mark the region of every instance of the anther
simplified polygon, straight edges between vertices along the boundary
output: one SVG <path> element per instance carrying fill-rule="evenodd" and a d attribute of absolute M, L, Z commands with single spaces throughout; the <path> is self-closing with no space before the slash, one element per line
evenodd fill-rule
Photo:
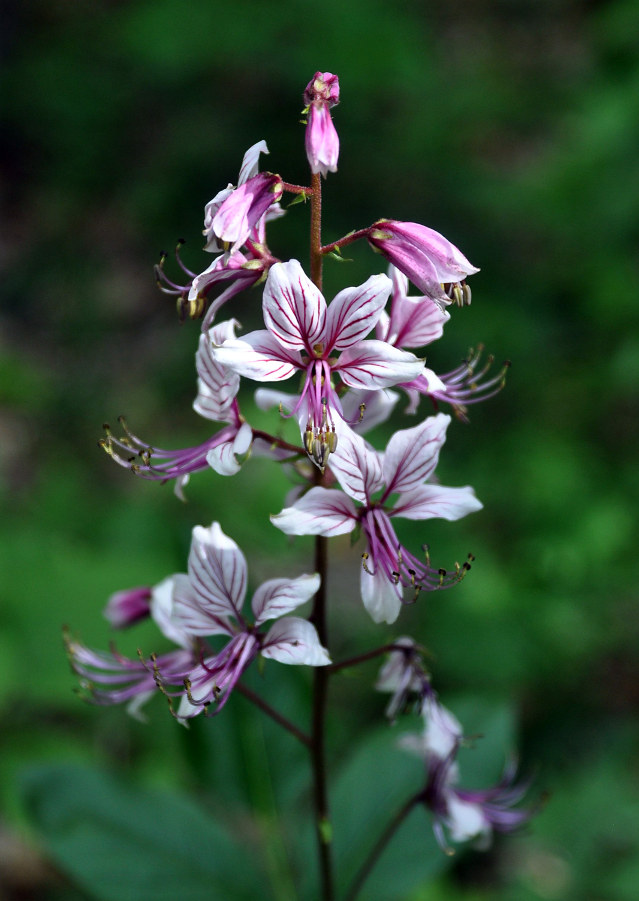
<path fill-rule="evenodd" d="M 362 555 L 362 565 L 365 572 L 370 575 L 374 575 L 374 573 L 369 569 L 367 565 L 367 561 L 369 558 L 369 553 L 365 551 Z"/>

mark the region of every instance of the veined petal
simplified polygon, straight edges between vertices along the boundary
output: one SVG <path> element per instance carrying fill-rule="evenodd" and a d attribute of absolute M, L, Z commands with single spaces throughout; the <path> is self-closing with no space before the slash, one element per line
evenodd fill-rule
<path fill-rule="evenodd" d="M 444 325 L 450 318 L 450 314 L 434 301 L 425 296 L 419 297 L 410 297 L 404 296 L 394 299 L 387 333 L 384 337 L 387 342 L 399 347 L 417 348 L 429 344 L 442 336 Z"/>
<path fill-rule="evenodd" d="M 262 656 L 287 664 L 318 666 L 328 665 L 331 661 L 327 651 L 320 643 L 315 627 L 306 620 L 296 617 L 285 617 L 273 624 L 265 637 L 261 652 Z"/>
<path fill-rule="evenodd" d="M 385 622 L 390 624 L 396 621 L 402 606 L 402 589 L 401 585 L 393 583 L 379 565 L 374 572 L 370 568 L 370 559 L 367 571 L 362 567 L 360 581 L 360 586 L 363 603 L 374 622 L 378 623 Z"/>
<path fill-rule="evenodd" d="M 270 517 L 273 524 L 287 534 L 296 535 L 316 535 L 333 536 L 351 532 L 355 527 L 357 520 L 357 512 L 352 500 L 339 490 L 314 487 L 291 507 L 285 508 L 279 513 Z"/>
<path fill-rule="evenodd" d="M 326 303 L 322 294 L 305 273 L 297 260 L 291 260 L 285 263 L 277 263 L 271 266 L 263 294 L 263 312 L 265 324 L 271 332 L 285 348 L 296 350 L 306 350 L 311 353 L 315 344 L 319 342 L 324 332 L 326 317 Z"/>
<path fill-rule="evenodd" d="M 276 381 L 288 379 L 301 367 L 301 361 L 295 353 L 282 347 L 275 337 L 267 330 L 251 332 L 242 339 L 229 339 L 220 346 L 212 349 L 213 359 L 223 366 L 227 367 L 240 375 L 259 381 Z"/>
<path fill-rule="evenodd" d="M 240 470 L 243 460 L 247 455 L 252 443 L 252 427 L 245 422 L 231 439 L 212 448 L 208 453 L 206 459 L 210 467 L 219 474 L 227 476 L 234 475 Z"/>
<path fill-rule="evenodd" d="M 181 573 L 167 578 L 153 588 L 151 602 L 151 616 L 163 634 L 172 641 L 184 648 L 189 649 L 191 645 L 190 635 L 181 622 L 179 622 L 175 614 L 174 603 L 174 593 L 176 584 L 182 579 L 188 578 Z M 206 634 L 215 634 L 209 632 Z"/>
<path fill-rule="evenodd" d="M 390 295 L 392 284 L 387 275 L 379 274 L 370 277 L 365 283 L 359 286 L 345 289 L 338 293 L 328 307 L 326 322 L 325 342 L 327 351 L 342 350 L 355 344 L 367 336 L 374 327 Z"/>
<path fill-rule="evenodd" d="M 201 594 L 197 592 L 186 574 L 177 574 L 174 578 L 174 582 L 172 594 L 172 611 L 171 618 L 182 633 L 188 636 L 209 636 L 217 634 L 225 634 L 232 635 L 233 631 L 227 619 L 227 613 L 216 612 L 222 609 L 220 605 L 214 605 L 202 600 Z"/>
<path fill-rule="evenodd" d="M 224 533 L 218 523 L 214 522 L 208 529 L 197 525 L 194 529 L 188 567 L 190 581 L 201 606 L 212 614 L 241 618 L 241 609 L 246 589 L 247 568 L 244 556 L 235 542 Z"/>
<path fill-rule="evenodd" d="M 385 342 L 374 339 L 370 339 L 348 348 L 342 354 L 333 369 L 338 372 L 343 382 L 350 387 L 367 389 L 384 388 L 403 382 L 410 381 L 418 377 L 424 369 L 424 361 L 419 359 L 412 353 L 393 347 Z"/>
<path fill-rule="evenodd" d="M 387 493 L 408 491 L 420 485 L 432 474 L 436 467 L 440 449 L 445 441 L 446 431 L 451 419 L 449 415 L 440 414 L 428 418 L 418 426 L 395 432 L 389 441 L 384 456 L 383 469 Z"/>
<path fill-rule="evenodd" d="M 329 466 L 337 477 L 342 488 L 350 497 L 364 504 L 368 504 L 371 496 L 383 486 L 382 468 L 379 456 L 376 451 L 368 447 L 363 438 L 350 429 L 344 429 L 338 440 L 337 447 L 329 459 Z"/>
<path fill-rule="evenodd" d="M 453 488 L 432 484 L 425 484 L 417 487 L 408 492 L 401 494 L 391 515 L 396 515 L 413 520 L 423 520 L 433 518 L 440 518 L 452 521 L 458 520 L 468 514 L 482 509 L 483 505 L 476 497 L 471 486 Z"/>
<path fill-rule="evenodd" d="M 350 389 L 341 399 L 343 414 L 344 418 L 358 434 L 362 434 L 374 427 L 386 421 L 390 416 L 400 397 L 398 393 L 388 389 L 374 390 L 369 390 Z"/>
<path fill-rule="evenodd" d="M 198 395 L 193 404 L 195 411 L 206 418 L 216 421 L 227 421 L 231 405 L 239 390 L 240 380 L 239 374 L 223 366 L 213 358 L 212 348 L 213 344 L 221 344 L 226 340 L 235 340 L 234 327 L 238 324 L 236 320 L 230 320 L 215 327 L 207 334 L 200 334 L 198 350 L 196 354 L 196 365 L 198 373 Z"/>
<path fill-rule="evenodd" d="M 269 580 L 261 585 L 256 591 L 252 600 L 252 608 L 255 618 L 255 625 L 259 627 L 263 622 L 286 615 L 309 600 L 318 591 L 321 577 L 317 574 L 309 575 L 305 574 L 295 579 L 289 579 L 281 578 Z"/>

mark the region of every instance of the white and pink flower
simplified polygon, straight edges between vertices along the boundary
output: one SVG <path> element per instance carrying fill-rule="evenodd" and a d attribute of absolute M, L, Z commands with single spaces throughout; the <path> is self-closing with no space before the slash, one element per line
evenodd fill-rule
<path fill-rule="evenodd" d="M 339 153 L 339 138 L 329 111 L 331 107 L 339 103 L 339 83 L 337 75 L 327 72 L 317 72 L 307 86 L 304 95 L 307 112 L 307 123 L 305 135 L 305 146 L 307 157 L 312 173 L 321 173 L 325 178 L 329 171 L 336 172 Z"/>
<path fill-rule="evenodd" d="M 415 520 L 438 518 L 456 520 L 483 507 L 470 486 L 451 488 L 428 482 L 435 470 L 451 417 L 439 413 L 413 428 L 397 431 L 388 442 L 385 453 L 375 452 L 361 437 L 350 430 L 344 433 L 329 463 L 343 490 L 314 487 L 292 505 L 270 519 L 287 534 L 332 536 L 352 532 L 359 524 L 369 546 L 364 554 L 360 585 L 363 603 L 374 621 L 392 623 L 398 618 L 406 589 L 412 589 L 414 595 L 421 591 L 441 588 L 458 581 L 471 565 L 467 562 L 450 572 L 432 569 L 427 553 L 422 561 L 401 546 L 390 520 L 397 516 Z"/>
<path fill-rule="evenodd" d="M 271 266 L 264 291 L 263 312 L 266 329 L 252 332 L 240 339 L 229 339 L 213 349 L 213 357 L 222 365 L 241 375 L 261 382 L 284 381 L 299 372 L 305 375 L 303 388 L 293 407 L 293 413 L 298 417 L 305 448 L 317 466 L 323 469 L 330 453 L 334 452 L 340 433 L 347 427 L 343 419 L 341 404 L 332 379 L 337 375 L 342 384 L 352 388 L 379 389 L 418 377 L 425 365 L 416 356 L 377 339 L 364 340 L 377 323 L 391 290 L 391 282 L 386 275 L 371 276 L 363 285 L 342 290 L 328 306 L 322 294 L 306 275 L 297 260 Z"/>

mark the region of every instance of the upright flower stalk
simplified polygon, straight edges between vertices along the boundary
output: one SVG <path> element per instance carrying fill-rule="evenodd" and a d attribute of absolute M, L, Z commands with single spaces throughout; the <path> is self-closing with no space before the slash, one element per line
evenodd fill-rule
<path fill-rule="evenodd" d="M 162 291 L 176 297 L 180 318 L 201 319 L 195 356 L 197 389 L 193 410 L 216 427 L 191 448 L 161 449 L 137 437 L 122 418 L 119 438 L 108 426 L 100 445 L 115 462 L 146 480 L 173 481 L 180 498 L 192 474 L 206 472 L 229 477 L 250 469 L 252 455 L 285 467 L 295 486 L 271 523 L 290 536 L 315 536 L 313 572 L 270 579 L 256 588 L 246 609 L 249 564 L 242 550 L 224 530 L 233 512 L 220 505 L 210 526 L 194 526 L 186 572 L 170 575 L 155 587 L 139 586 L 113 594 L 104 615 L 118 630 L 150 617 L 173 649 L 127 658 L 114 648 L 108 653 L 92 650 L 66 633 L 67 652 L 85 697 L 99 704 L 125 703 L 138 718 L 153 695 L 162 694 L 178 723 L 219 715 L 239 691 L 309 750 L 321 901 L 334 901 L 340 880 L 333 863 L 326 738 L 331 675 L 389 652 L 375 687 L 391 695 L 386 714 L 394 722 L 412 708 L 423 720 L 423 732 L 402 737 L 399 746 L 421 757 L 425 775 L 397 811 L 380 809 L 380 831 L 344 898 L 358 898 L 377 861 L 410 811 L 421 804 L 431 813 L 434 832 L 445 853 L 469 841 L 484 847 L 496 831 L 509 832 L 526 822 L 532 811 L 517 806 L 526 789 L 509 764 L 497 786 L 473 790 L 461 787 L 458 753 L 466 742 L 461 724 L 440 702 L 417 642 L 405 635 L 333 664 L 330 657 L 329 612 L 328 575 L 330 538 L 348 533 L 362 544 L 356 553 L 362 604 L 375 623 L 395 624 L 407 604 L 436 603 L 441 589 L 455 586 L 471 569 L 472 553 L 445 568 L 431 563 L 427 519 L 454 521 L 483 509 L 471 486 L 443 487 L 434 475 L 448 432 L 458 427 L 448 413 L 418 416 L 421 398 L 427 398 L 436 410 L 444 403 L 464 423 L 468 405 L 493 396 L 504 384 L 505 366 L 496 375 L 480 364 L 481 351 L 472 351 L 462 366 L 440 375 L 425 365 L 424 348 L 442 338 L 446 322 L 471 300 L 467 279 L 478 271 L 455 245 L 429 226 L 386 218 L 322 245 L 322 179 L 337 171 L 339 140 L 330 111 L 340 100 L 338 76 L 318 70 L 304 92 L 310 185 L 291 185 L 277 173 L 257 171 L 260 156 L 269 150 L 260 140 L 244 154 L 237 182 L 221 189 L 205 206 L 203 236 L 213 261 L 199 273 L 187 270 L 176 250 L 179 282 L 165 273 L 165 255 L 155 272 Z M 243 684 L 244 672 L 260 658 L 266 684 L 271 666 L 285 664 L 314 668 L 312 702 L 307 725 L 291 722 L 272 703 Z M 345 286 L 329 301 L 323 294 L 323 260 L 354 241 L 366 241 L 391 266 L 355 286 Z M 309 275 L 299 260 L 275 258 L 268 246 L 267 231 L 284 212 L 279 202 L 289 192 L 310 205 Z M 244 416 L 241 390 L 254 384 L 287 382 L 296 376 L 293 394 L 262 387 L 254 393 L 258 405 L 271 412 L 272 430 L 253 428 Z M 221 307 L 232 300 L 238 314 L 249 305 L 260 305 L 265 328 L 243 334 L 238 319 L 216 320 Z M 279 434 L 279 417 L 296 418 L 300 435 L 290 442 Z M 404 545 L 394 530 L 399 517 L 415 523 L 413 538 Z M 398 414 L 400 391 L 410 400 L 400 415 L 418 417 L 405 428 L 388 424 Z M 389 432 L 384 449 L 378 449 L 364 436 L 380 424 Z"/>

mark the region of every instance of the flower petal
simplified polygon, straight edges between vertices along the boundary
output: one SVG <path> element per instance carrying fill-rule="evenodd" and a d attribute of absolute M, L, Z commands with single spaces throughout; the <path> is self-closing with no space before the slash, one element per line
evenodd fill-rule
<path fill-rule="evenodd" d="M 253 145 L 245 152 L 242 163 L 238 179 L 238 186 L 243 184 L 249 179 L 256 175 L 258 171 L 259 161 L 259 157 L 261 153 L 270 154 L 265 140 L 261 140 Z"/>
<path fill-rule="evenodd" d="M 385 622 L 390 624 L 396 621 L 402 606 L 402 588 L 391 581 L 381 567 L 377 568 L 375 572 L 370 571 L 370 560 L 369 558 L 368 571 L 361 569 L 360 586 L 363 603 L 374 622 L 378 623 Z"/>
<path fill-rule="evenodd" d="M 287 664 L 318 666 L 328 665 L 331 661 L 328 652 L 320 643 L 315 627 L 306 620 L 296 617 L 285 617 L 273 624 L 265 637 L 261 652 L 262 656 Z"/>
<path fill-rule="evenodd" d="M 326 317 L 326 303 L 322 294 L 305 273 L 297 260 L 291 260 L 285 263 L 276 263 L 270 268 L 263 296 L 263 312 L 265 324 L 271 332 L 285 348 L 297 350 L 306 350 L 311 354 L 314 345 L 319 342 L 324 332 Z"/>
<path fill-rule="evenodd" d="M 221 365 L 233 370 L 240 375 L 259 381 L 276 381 L 288 379 L 302 366 L 298 356 L 282 347 L 273 335 L 267 329 L 248 333 L 243 339 L 229 339 L 220 346 L 213 347 L 212 352 L 213 359 Z"/>
<path fill-rule="evenodd" d="M 390 295 L 392 284 L 389 278 L 382 273 L 370 277 L 365 283 L 357 287 L 348 288 L 338 293 L 328 307 L 325 339 L 327 350 L 342 350 L 355 344 L 364 338 L 374 327 Z"/>
<path fill-rule="evenodd" d="M 209 636 L 217 634 L 226 634 L 231 635 L 233 631 L 225 613 L 219 613 L 220 606 L 211 604 L 207 601 L 203 602 L 201 594 L 196 591 L 188 576 L 184 574 L 177 574 L 174 578 L 172 597 L 172 610 L 171 619 L 185 636 Z"/>
<path fill-rule="evenodd" d="M 432 474 L 436 467 L 440 450 L 445 440 L 447 428 L 451 420 L 450 416 L 443 414 L 428 418 L 417 427 L 396 431 L 389 441 L 384 455 L 383 470 L 388 493 L 409 491 L 421 484 Z"/>
<path fill-rule="evenodd" d="M 424 368 L 424 361 L 419 359 L 412 353 L 398 349 L 385 342 L 374 339 L 370 339 L 360 343 L 354 347 L 347 348 L 341 355 L 333 370 L 338 372 L 343 382 L 350 387 L 367 389 L 384 388 L 403 382 L 411 381 L 419 376 Z"/>
<path fill-rule="evenodd" d="M 423 520 L 433 518 L 440 518 L 452 521 L 458 520 L 468 514 L 482 509 L 483 505 L 476 497 L 472 486 L 467 486 L 456 488 L 447 487 L 435 484 L 425 484 L 417 487 L 406 493 L 401 494 L 391 515 L 398 515 L 411 520 Z"/>
<path fill-rule="evenodd" d="M 209 612 L 216 615 L 241 617 L 241 608 L 246 590 L 247 567 L 245 557 L 235 542 L 224 533 L 216 521 L 208 529 L 197 525 L 194 529 L 188 567 L 190 582 L 201 606 Z"/>
<path fill-rule="evenodd" d="M 350 429 L 344 429 L 338 440 L 337 448 L 329 458 L 329 466 L 337 477 L 342 488 L 350 497 L 367 505 L 372 495 L 383 486 L 382 469 L 380 458 L 376 451 L 368 447 L 364 439 Z"/>
<path fill-rule="evenodd" d="M 226 476 L 234 475 L 239 471 L 251 447 L 253 433 L 250 425 L 245 421 L 234 436 L 232 434 L 229 440 L 214 447 L 209 451 L 206 457 L 207 462 L 211 468 L 219 474 Z"/>
<path fill-rule="evenodd" d="M 295 579 L 289 579 L 281 578 L 269 580 L 261 585 L 256 591 L 252 600 L 252 608 L 255 618 L 255 626 L 260 625 L 264 622 L 287 614 L 309 600 L 318 591 L 321 577 L 317 574 L 309 575 L 305 574 Z"/>
<path fill-rule="evenodd" d="M 213 344 L 221 344 L 226 340 L 235 340 L 234 328 L 238 323 L 234 319 L 214 327 L 208 334 L 201 334 L 196 355 L 196 365 L 198 373 L 198 395 L 192 406 L 198 414 L 214 421 L 229 421 L 229 410 L 240 386 L 240 377 L 238 373 L 223 366 L 213 358 L 212 348 Z"/>
<path fill-rule="evenodd" d="M 270 517 L 273 524 L 287 534 L 296 535 L 316 535 L 333 536 L 351 532 L 355 527 L 357 520 L 357 512 L 351 499 L 339 490 L 314 487 L 291 507 L 285 508 L 279 513 Z"/>

